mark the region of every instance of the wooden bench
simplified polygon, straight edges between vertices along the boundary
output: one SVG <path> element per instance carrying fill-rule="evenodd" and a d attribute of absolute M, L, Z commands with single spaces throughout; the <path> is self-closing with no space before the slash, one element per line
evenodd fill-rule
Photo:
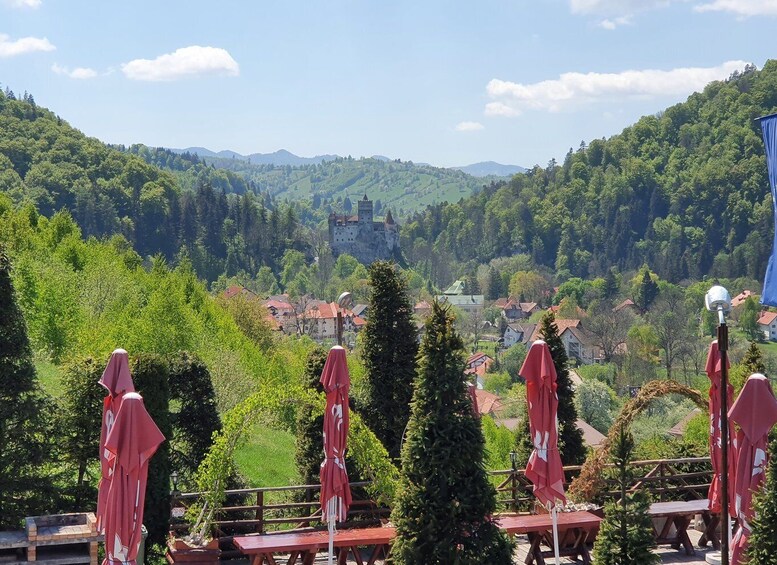
<path fill-rule="evenodd" d="M 585 565 L 591 564 L 591 558 L 586 544 L 598 530 L 602 518 L 590 512 L 584 511 L 557 513 L 560 556 L 580 557 Z M 530 544 L 525 563 L 529 565 L 533 563 L 544 565 L 546 557 L 553 557 L 554 551 L 542 551 L 541 544 L 544 540 L 551 549 L 553 547 L 551 514 L 530 515 L 503 516 L 498 519 L 500 528 L 510 534 L 524 534 L 528 537 Z"/>
<path fill-rule="evenodd" d="M 704 520 L 705 528 L 699 545 L 706 545 L 707 541 L 711 541 L 715 549 L 719 549 L 719 542 L 716 531 L 720 521 L 720 515 L 709 512 L 709 504 L 707 499 L 688 501 L 658 502 L 650 505 L 649 514 L 653 519 L 654 531 L 657 545 L 669 545 L 676 549 L 684 548 L 687 555 L 694 555 L 695 553 L 692 543 L 688 535 L 687 530 L 692 520 L 696 515 L 700 514 Z"/>
<path fill-rule="evenodd" d="M 235 545 L 245 554 L 251 557 L 251 565 L 278 565 L 273 554 L 278 553 L 288 554 L 287 565 L 294 565 L 300 557 L 302 565 L 311 565 L 318 551 L 328 551 L 329 535 L 327 531 L 240 536 L 234 538 Z M 337 561 L 338 565 L 345 565 L 350 552 L 358 565 L 374 565 L 377 559 L 387 557 L 389 552 L 389 544 L 397 532 L 394 527 L 384 527 L 380 528 L 360 528 L 335 531 L 333 546 L 339 550 Z M 365 561 L 360 548 L 367 546 L 373 548 Z"/>

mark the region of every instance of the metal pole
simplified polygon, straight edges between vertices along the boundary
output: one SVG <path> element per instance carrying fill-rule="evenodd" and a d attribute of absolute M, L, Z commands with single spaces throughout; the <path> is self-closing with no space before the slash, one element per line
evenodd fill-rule
<path fill-rule="evenodd" d="M 337 340 L 337 345 L 342 347 L 343 337 L 343 316 L 341 310 L 338 309 L 336 322 L 337 326 L 336 328 Z"/>
<path fill-rule="evenodd" d="M 722 310 L 718 310 L 720 322 L 717 333 L 721 367 L 721 411 L 720 428 L 722 441 L 721 446 L 721 493 L 722 497 L 721 506 L 721 565 L 729 565 L 729 502 L 728 491 L 729 487 L 728 468 L 728 447 L 729 443 L 727 390 L 728 384 L 727 352 L 728 348 L 728 330 Z"/>

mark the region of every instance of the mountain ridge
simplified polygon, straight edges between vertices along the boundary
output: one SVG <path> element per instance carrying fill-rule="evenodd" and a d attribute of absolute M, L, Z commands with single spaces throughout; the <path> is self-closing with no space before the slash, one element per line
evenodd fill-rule
<path fill-rule="evenodd" d="M 206 158 L 238 159 L 258 165 L 295 166 L 301 166 L 325 162 L 344 158 L 336 154 L 317 155 L 313 157 L 301 157 L 283 148 L 271 153 L 253 153 L 249 155 L 244 155 L 231 150 L 222 150 L 217 152 L 204 147 L 195 146 L 184 148 L 166 148 L 177 154 L 191 153 Z M 503 164 L 492 161 L 484 161 L 462 166 L 446 167 L 436 167 L 454 170 L 458 170 L 475 177 L 507 177 L 524 172 L 528 169 L 517 165 Z M 390 157 L 376 154 L 368 158 L 385 162 L 396 161 Z M 428 163 L 421 163 L 413 163 L 420 166 L 435 166 Z"/>

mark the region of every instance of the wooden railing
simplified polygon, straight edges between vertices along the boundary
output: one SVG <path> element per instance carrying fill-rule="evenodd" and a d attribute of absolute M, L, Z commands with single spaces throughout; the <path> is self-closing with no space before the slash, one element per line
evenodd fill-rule
<path fill-rule="evenodd" d="M 323 528 L 319 500 L 320 484 L 279 487 L 253 488 L 227 491 L 227 501 L 214 520 L 214 535 L 225 541 L 231 540 L 232 536 L 250 533 L 269 533 L 281 530 Z M 708 457 L 639 461 L 630 464 L 633 477 L 631 488 L 644 488 L 650 492 L 655 501 L 700 499 L 706 497 L 711 477 L 711 465 Z M 526 477 L 523 469 L 489 471 L 497 490 L 497 512 L 525 512 L 533 509 L 532 483 Z M 358 495 L 365 493 L 366 482 L 351 483 L 354 499 L 349 512 L 348 524 L 371 525 L 388 518 L 390 509 Z M 182 517 L 184 512 L 199 499 L 200 493 L 172 493 L 171 531 L 184 531 L 187 527 Z M 596 503 L 619 497 L 619 492 L 611 465 L 605 468 L 607 490 Z M 581 466 L 564 467 L 567 484 L 578 475 Z"/>

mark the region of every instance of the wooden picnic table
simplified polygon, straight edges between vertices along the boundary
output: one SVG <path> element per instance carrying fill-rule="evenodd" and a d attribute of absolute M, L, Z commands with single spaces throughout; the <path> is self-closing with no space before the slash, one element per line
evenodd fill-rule
<path fill-rule="evenodd" d="M 557 513 L 558 521 L 559 542 L 560 556 L 580 557 L 585 565 L 591 564 L 591 558 L 586 544 L 599 527 L 602 518 L 588 511 L 577 511 Z M 526 515 L 504 516 L 498 518 L 498 522 L 501 529 L 510 534 L 526 534 L 531 544 L 524 562 L 528 565 L 534 563 L 544 565 L 546 556 L 551 558 L 554 554 L 553 550 L 543 551 L 540 544 L 544 541 L 553 549 L 552 528 L 551 514 L 538 514 L 536 515 Z"/>
<path fill-rule="evenodd" d="M 278 565 L 273 553 L 288 554 L 287 565 L 294 565 L 300 557 L 302 565 L 311 565 L 319 551 L 328 549 L 329 535 L 327 531 L 312 531 L 306 532 L 263 535 L 251 535 L 234 537 L 234 543 L 243 553 L 251 557 L 251 565 Z M 378 527 L 376 528 L 357 528 L 336 531 L 334 537 L 334 547 L 339 549 L 337 561 L 338 565 L 345 565 L 349 552 L 358 565 L 374 565 L 377 559 L 388 557 L 389 545 L 396 533 L 394 527 Z M 360 550 L 364 547 L 372 547 L 366 561 Z"/>
<path fill-rule="evenodd" d="M 689 501 L 658 502 L 650 505 L 649 514 L 654 519 L 653 524 L 657 544 L 662 545 L 667 544 L 678 550 L 683 547 L 687 555 L 694 555 L 695 552 L 687 531 L 692 519 L 699 513 L 702 517 L 705 525 L 705 529 L 699 543 L 703 546 L 710 541 L 715 549 L 719 549 L 719 542 L 716 531 L 720 521 L 720 514 L 712 514 L 709 510 L 709 503 L 707 499 Z M 656 521 L 664 517 L 663 523 L 658 527 Z M 672 526 L 676 529 L 672 533 Z"/>

